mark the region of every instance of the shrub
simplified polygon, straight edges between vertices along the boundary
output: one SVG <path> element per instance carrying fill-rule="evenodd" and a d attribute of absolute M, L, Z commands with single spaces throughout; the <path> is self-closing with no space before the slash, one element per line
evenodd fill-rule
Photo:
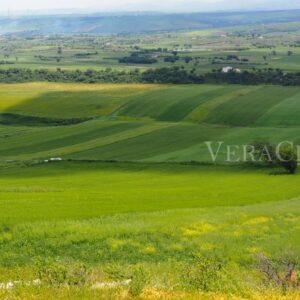
<path fill-rule="evenodd" d="M 136 266 L 133 271 L 131 278 L 130 289 L 130 293 L 132 296 L 136 296 L 140 295 L 147 284 L 149 280 L 149 275 L 147 271 L 141 266 Z"/>
<path fill-rule="evenodd" d="M 285 169 L 291 174 L 295 174 L 298 166 L 298 157 L 297 150 L 292 145 L 288 144 L 279 149 L 279 162 L 281 166 Z"/>
<path fill-rule="evenodd" d="M 61 286 L 65 285 L 70 286 L 81 286 L 85 284 L 87 279 L 88 272 L 87 268 L 84 264 L 78 263 L 68 263 L 57 260 L 50 260 L 48 261 L 38 261 L 36 264 L 38 276 L 42 283 L 47 285 L 54 286 Z"/>
<path fill-rule="evenodd" d="M 104 269 L 105 274 L 111 279 L 120 281 L 121 280 L 125 280 L 131 277 L 130 270 L 129 272 L 128 268 L 124 268 L 124 267 L 116 263 L 112 263 L 107 265 L 106 265 Z"/>
<path fill-rule="evenodd" d="M 215 257 L 198 257 L 192 265 L 184 266 L 183 275 L 183 280 L 187 288 L 193 290 L 195 289 L 207 292 L 214 290 L 217 282 L 221 279 L 221 273 L 223 269 L 223 262 L 219 259 Z"/>
<path fill-rule="evenodd" d="M 295 174 L 298 166 L 298 155 L 297 150 L 292 144 L 288 143 L 281 145 L 276 146 L 266 141 L 257 141 L 252 143 L 250 151 L 251 153 L 254 149 L 254 156 L 257 161 L 265 163 L 269 165 L 280 166 L 287 170 L 291 174 Z"/>
<path fill-rule="evenodd" d="M 262 161 L 260 162 L 266 163 L 271 165 L 276 163 L 276 149 L 274 145 L 267 141 L 259 141 L 259 140 L 252 143 L 250 151 L 254 150 L 254 156 L 257 161 Z"/>
<path fill-rule="evenodd" d="M 273 259 L 268 257 L 263 254 L 258 254 L 259 266 L 259 270 L 264 274 L 265 278 L 267 284 L 271 284 L 280 287 L 284 293 L 290 288 L 296 288 L 300 286 L 300 279 L 296 272 L 298 259 L 293 255 L 287 254 L 277 259 Z"/>

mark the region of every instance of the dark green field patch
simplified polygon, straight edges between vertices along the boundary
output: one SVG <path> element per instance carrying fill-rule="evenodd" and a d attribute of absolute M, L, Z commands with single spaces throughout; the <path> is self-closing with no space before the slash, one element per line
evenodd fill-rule
<path fill-rule="evenodd" d="M 198 86 L 193 85 L 189 86 L 170 86 L 167 88 L 161 90 L 148 93 L 145 95 L 137 97 L 120 109 L 117 113 L 119 115 L 134 117 L 140 117 L 149 118 L 162 121 L 179 121 L 181 120 L 201 103 L 208 100 L 216 92 L 223 88 L 220 86 L 214 86 L 204 85 Z"/>
<path fill-rule="evenodd" d="M 178 125 L 172 127 L 159 130 L 154 132 L 118 142 L 112 144 L 82 152 L 75 153 L 68 156 L 68 157 L 78 159 L 97 159 L 106 160 L 110 159 L 127 161 L 134 160 L 142 160 L 154 156 L 187 148 L 191 146 L 211 139 L 213 135 L 216 139 L 219 135 L 224 134 L 224 130 L 216 128 L 209 128 L 205 126 L 195 125 Z"/>
<path fill-rule="evenodd" d="M 9 113 L 0 113 L 0 124 L 7 125 L 29 126 L 52 126 L 67 125 L 71 125 L 81 123 L 89 120 L 89 118 L 82 118 L 62 119 L 48 118 L 42 117 L 38 117 L 21 115 Z"/>
<path fill-rule="evenodd" d="M 131 97 L 124 96 L 120 93 L 116 94 L 117 89 L 112 89 L 112 92 L 102 91 L 93 91 L 71 92 L 66 91 L 60 92 L 48 92 L 37 97 L 26 101 L 15 106 L 6 111 L 7 113 L 24 114 L 31 116 L 59 118 L 69 119 L 72 118 L 76 118 L 93 117 L 109 115 L 126 102 L 130 101 Z"/>
<path fill-rule="evenodd" d="M 127 122 L 105 123 L 101 124 L 101 122 L 93 122 L 90 124 L 95 126 L 88 126 L 82 127 L 78 126 L 69 131 L 67 135 L 60 137 L 59 132 L 54 130 L 51 135 L 47 135 L 46 130 L 43 134 L 45 135 L 46 139 L 41 139 L 30 137 L 25 144 L 18 144 L 9 148 L 7 143 L 4 150 L 0 145 L 0 156 L 6 156 L 8 152 L 10 156 L 11 155 L 28 154 L 33 153 L 40 152 L 76 144 L 88 141 L 100 137 L 105 137 L 117 133 L 142 126 L 144 123 L 130 122 L 132 123 Z"/>
<path fill-rule="evenodd" d="M 228 89 L 227 87 L 225 88 L 221 88 L 206 92 L 198 92 L 198 94 L 193 95 L 190 97 L 184 98 L 176 103 L 161 115 L 160 114 L 159 120 L 164 121 L 181 121 L 190 113 L 200 105 L 204 103 L 208 102 L 221 95 L 226 93 Z"/>

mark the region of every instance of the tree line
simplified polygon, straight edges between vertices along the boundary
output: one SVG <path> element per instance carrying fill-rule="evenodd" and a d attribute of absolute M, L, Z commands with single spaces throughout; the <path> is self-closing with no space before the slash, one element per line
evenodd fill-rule
<path fill-rule="evenodd" d="M 38 81 L 59 82 L 105 83 L 148 83 L 181 84 L 201 84 L 205 83 L 218 84 L 236 84 L 251 85 L 266 84 L 290 86 L 300 86 L 300 72 L 290 73 L 286 73 L 277 69 L 271 69 L 244 71 L 240 73 L 232 71 L 224 74 L 221 70 L 214 70 L 205 74 L 196 74 L 195 70 L 187 70 L 182 67 L 173 67 L 171 68 L 162 68 L 150 69 L 144 72 L 138 70 L 124 71 L 120 71 L 109 69 L 97 71 L 95 70 L 88 70 L 84 71 L 78 70 L 72 71 L 59 69 L 52 71 L 45 69 L 34 70 L 18 68 L 0 69 L 0 83 L 7 83 L 30 82 Z"/>

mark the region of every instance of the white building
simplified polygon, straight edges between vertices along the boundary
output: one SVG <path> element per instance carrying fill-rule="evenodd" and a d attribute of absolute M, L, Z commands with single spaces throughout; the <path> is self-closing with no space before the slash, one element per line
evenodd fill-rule
<path fill-rule="evenodd" d="M 227 73 L 232 72 L 239 73 L 243 72 L 239 69 L 237 67 L 236 69 L 230 66 L 226 66 L 228 67 L 223 67 L 222 69 L 222 73 Z"/>
<path fill-rule="evenodd" d="M 234 68 L 230 66 L 227 66 L 222 68 L 222 73 L 228 73 L 234 71 Z"/>

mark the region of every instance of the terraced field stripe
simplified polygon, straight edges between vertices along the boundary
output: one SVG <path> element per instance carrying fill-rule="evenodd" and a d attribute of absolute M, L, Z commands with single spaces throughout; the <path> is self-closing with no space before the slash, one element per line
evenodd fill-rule
<path fill-rule="evenodd" d="M 211 99 L 201 104 L 187 116 L 185 117 L 184 121 L 199 123 L 204 122 L 211 112 L 219 106 L 236 97 L 242 96 L 254 91 L 260 88 L 261 87 L 244 87 L 230 86 L 225 89 L 221 91 L 225 93 Z"/>
<path fill-rule="evenodd" d="M 257 120 L 256 125 L 259 126 L 271 126 L 276 127 L 274 126 L 283 127 L 300 127 L 300 91 L 291 97 L 284 100 L 278 104 L 273 107 Z"/>
<path fill-rule="evenodd" d="M 96 128 L 100 131 L 101 130 L 111 126 L 114 123 L 102 121 L 95 120 L 75 125 L 67 126 L 43 127 L 26 127 L 12 126 L 6 127 L 11 129 L 12 133 L 16 133 L 8 136 L 5 139 L 0 145 L 0 151 L 7 150 L 5 151 L 10 151 L 17 148 L 30 147 L 35 147 L 37 143 L 42 143 L 46 142 L 50 143 L 54 140 L 58 138 L 67 138 L 73 134 L 86 133 Z M 20 130 L 22 134 L 17 134 Z"/>
<path fill-rule="evenodd" d="M 146 134 L 154 131 L 173 126 L 176 126 L 176 124 L 163 123 L 150 123 L 138 128 L 132 129 L 124 131 L 108 136 L 97 138 L 86 142 L 80 143 L 74 145 L 62 147 L 47 151 L 38 152 L 33 154 L 27 155 L 20 155 L 16 158 L 24 160 L 33 158 L 46 158 L 52 156 L 64 156 L 71 153 L 78 152 L 91 149 L 97 147 L 103 146 L 109 144 L 115 143 L 119 141 L 129 139 L 138 136 Z"/>
<path fill-rule="evenodd" d="M 222 86 L 204 85 L 192 85 L 188 86 L 172 86 L 166 87 L 158 91 L 154 91 L 146 94 L 142 96 L 137 97 L 123 106 L 117 113 L 119 115 L 134 117 L 141 117 L 167 121 L 179 120 L 183 118 L 181 115 L 177 118 L 176 113 L 181 113 L 182 109 L 187 109 L 184 107 L 189 107 L 189 103 L 186 99 L 193 99 L 200 96 L 201 94 L 222 88 Z M 175 113 L 166 113 L 175 106 L 182 101 L 186 101 L 185 104 L 175 111 Z"/>
<path fill-rule="evenodd" d="M 162 112 L 164 112 L 167 108 L 171 106 L 175 103 L 181 98 L 181 94 L 179 93 L 177 88 L 169 87 L 159 91 L 155 91 L 148 93 L 142 97 L 138 97 L 134 98 L 129 102 L 122 107 L 115 113 L 118 115 L 134 117 L 143 117 L 147 118 L 158 119 Z"/>
<path fill-rule="evenodd" d="M 295 88 L 284 87 L 274 86 L 264 86 L 255 90 L 245 95 L 239 96 L 218 106 L 216 109 L 211 112 L 206 120 L 207 122 L 215 124 L 235 126 L 255 126 L 255 122 L 269 110 L 276 105 L 287 98 L 291 97 L 296 94 L 299 90 Z"/>
<path fill-rule="evenodd" d="M 156 85 L 111 85 L 109 84 L 97 85 L 93 88 L 78 84 L 76 88 L 73 84 L 58 84 L 57 90 L 53 84 L 45 85 L 43 89 L 38 90 L 36 85 L 33 85 L 33 89 L 29 92 L 25 89 L 26 92 L 22 94 L 22 85 L 16 85 L 15 90 L 6 87 L 2 93 L 0 90 L 0 112 L 19 114 L 23 115 L 41 117 L 60 119 L 82 118 L 102 116 L 110 115 L 120 107 L 131 100 L 135 97 L 139 96 L 141 97 L 151 91 L 163 88 Z"/>
<path fill-rule="evenodd" d="M 14 138 L 17 136 L 19 138 L 26 134 L 34 134 L 39 132 L 45 129 L 46 128 L 34 127 L 29 127 L 17 126 L 19 127 L 7 125 L 1 125 L 0 123 L 0 139 L 5 139 L 5 142 L 0 142 L 0 147 L 5 146 L 7 140 Z"/>
<path fill-rule="evenodd" d="M 191 146 L 196 145 L 204 141 L 213 139 L 226 131 L 231 130 L 230 128 L 226 128 L 223 130 L 207 126 L 188 124 L 178 124 L 177 126 L 164 128 L 160 130 L 152 132 L 129 139 L 124 140 L 111 144 L 78 153 L 74 153 L 69 156 L 70 158 L 83 159 L 91 158 L 101 160 L 143 161 L 152 157 L 165 155 L 180 150 L 184 151 Z M 166 161 L 164 160 L 156 160 L 156 162 L 161 161 Z"/>
<path fill-rule="evenodd" d="M 108 136 L 116 133 L 143 126 L 143 123 L 135 122 L 91 122 L 88 127 L 86 126 L 75 126 L 71 128 L 66 132 L 62 132 L 58 130 L 54 131 L 50 136 L 47 131 L 44 131 L 43 134 L 44 135 L 42 139 L 38 138 L 34 135 L 27 137 L 27 143 L 14 143 L 14 147 L 0 149 L 0 157 L 8 154 L 11 155 L 16 155 L 34 153 L 43 151 L 47 151 L 53 149 L 72 145 L 88 141 L 96 138 Z"/>
<path fill-rule="evenodd" d="M 209 141 L 223 141 L 227 133 L 237 130 L 232 128 L 226 127 L 215 127 L 208 124 L 203 124 L 199 125 L 189 125 L 197 128 L 197 130 L 190 130 L 195 136 L 190 137 L 191 143 L 186 142 L 185 144 L 181 143 L 182 147 L 178 146 L 177 149 L 175 147 L 171 148 L 169 152 L 165 152 L 161 151 L 158 155 L 155 155 L 150 157 L 146 157 L 141 161 L 154 162 L 163 162 L 167 161 L 169 162 L 173 161 L 178 162 L 187 162 L 194 161 L 211 162 L 211 156 L 204 142 Z"/>
<path fill-rule="evenodd" d="M 167 110 L 159 116 L 159 120 L 166 121 L 179 121 L 183 120 L 186 116 L 201 104 L 209 102 L 217 96 L 225 92 L 229 88 L 227 87 L 220 86 L 210 91 L 204 92 L 204 91 L 195 90 L 195 94 L 191 95 L 189 93 L 179 101 L 173 105 Z"/>

